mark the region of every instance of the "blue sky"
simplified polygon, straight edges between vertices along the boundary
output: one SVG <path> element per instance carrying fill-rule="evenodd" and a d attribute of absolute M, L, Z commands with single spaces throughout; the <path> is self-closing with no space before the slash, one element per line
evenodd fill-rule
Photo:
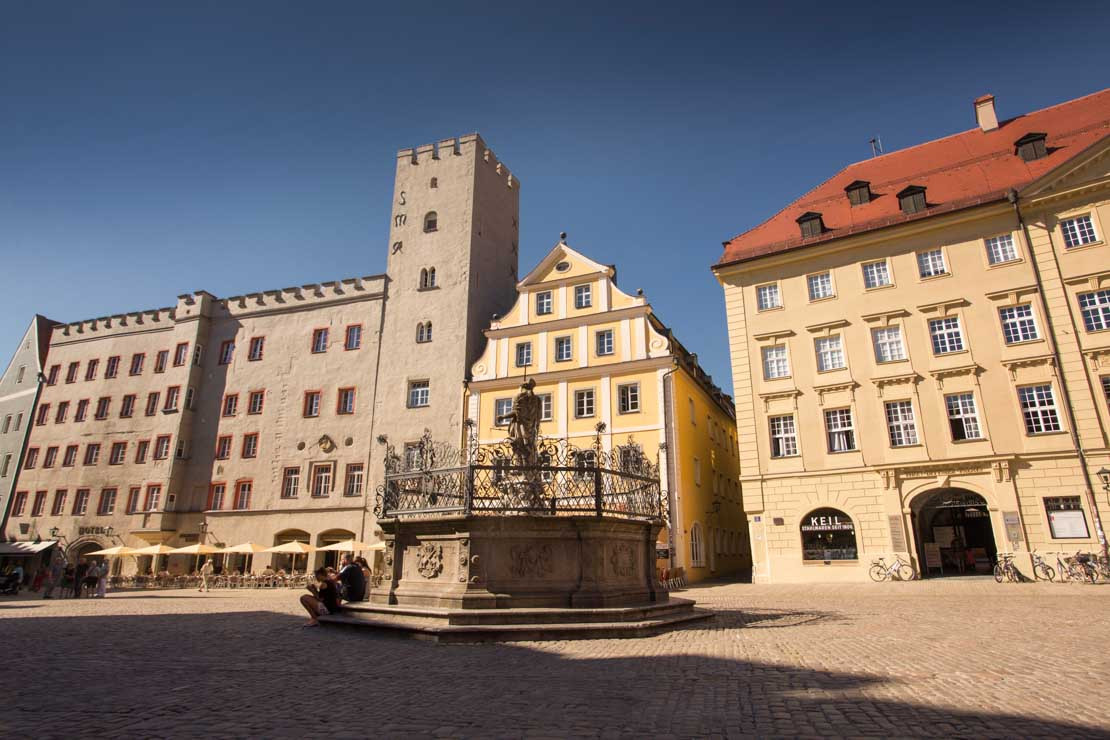
<path fill-rule="evenodd" d="M 1070 2 L 1065 13 L 1044 3 L 794 4 L 748 9 L 739 4 L 411 3 L 81 3 L 5 1 L 0 26 L 0 247 L 4 276 L 0 313 L 0 354 L 8 357 L 35 311 L 63 322 L 172 304 L 177 294 L 199 289 L 225 295 L 384 271 L 394 151 L 400 148 L 477 130 L 521 180 L 521 274 L 528 272 L 566 230 L 572 246 L 617 267 L 623 289 L 643 288 L 656 310 L 726 390 L 732 386 L 721 291 L 709 270 L 724 240 L 754 225 L 846 164 L 870 156 L 869 139 L 878 133 L 889 151 L 974 126 L 972 98 L 993 92 L 1002 118 L 1093 92 L 1110 84 L 1110 5 Z"/>

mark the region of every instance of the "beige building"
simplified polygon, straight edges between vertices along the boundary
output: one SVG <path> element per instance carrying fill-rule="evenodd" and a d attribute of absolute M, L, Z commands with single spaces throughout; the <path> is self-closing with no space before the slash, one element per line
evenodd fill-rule
<path fill-rule="evenodd" d="M 578 467 L 569 484 L 592 477 L 591 468 L 612 466 L 658 476 L 671 525 L 661 532 L 657 548 L 659 569 L 682 568 L 689 582 L 738 572 L 750 567 L 746 525 L 737 478 L 738 468 L 732 403 L 655 314 L 642 293 L 626 294 L 616 284 L 616 268 L 591 260 L 562 241 L 517 286 L 517 299 L 511 310 L 490 322 L 485 350 L 472 367 L 467 412 L 480 444 L 489 445 L 505 440 L 512 402 L 525 378 L 533 379 L 544 409 L 539 433 Z"/>
<path fill-rule="evenodd" d="M 385 433 L 395 444 L 418 440 L 425 429 L 441 440 L 461 438 L 464 383 L 491 315 L 511 305 L 516 282 L 519 182 L 475 134 L 400 152 L 397 159 L 387 273 L 220 298 L 203 291 L 180 296 L 173 307 L 58 325 L 49 340 L 50 364 L 17 488 L 32 503 L 11 517 L 27 530 L 23 538 L 57 539 L 70 556 L 117 544 L 278 544 L 295 539 L 319 545 L 354 537 L 372 540 L 376 534 L 371 512 L 384 449 L 373 440 Z M 187 568 L 188 557 L 169 558 L 171 570 Z M 124 569 L 148 569 L 151 563 L 123 561 Z M 253 558 L 256 570 L 271 561 L 266 556 Z"/>
<path fill-rule="evenodd" d="M 1028 552 L 1102 550 L 1109 502 L 1095 471 L 1107 465 L 1110 422 L 1110 159 L 1110 89 L 1059 105 L 999 122 L 991 95 L 975 100 L 976 129 L 850 165 L 763 223 L 727 242 L 714 271 L 724 289 L 736 396 L 741 479 L 758 581 L 862 580 L 876 557 L 910 559 L 924 575 L 987 571 L 999 552 L 1018 552 L 1018 565 L 1030 573 Z"/>

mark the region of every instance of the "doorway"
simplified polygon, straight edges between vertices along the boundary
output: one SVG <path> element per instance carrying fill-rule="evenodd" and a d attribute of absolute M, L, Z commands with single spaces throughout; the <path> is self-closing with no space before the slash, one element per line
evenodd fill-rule
<path fill-rule="evenodd" d="M 966 489 L 946 488 L 927 493 L 919 498 L 920 504 L 912 508 L 921 577 L 990 575 L 998 556 L 990 514 L 984 497 Z"/>

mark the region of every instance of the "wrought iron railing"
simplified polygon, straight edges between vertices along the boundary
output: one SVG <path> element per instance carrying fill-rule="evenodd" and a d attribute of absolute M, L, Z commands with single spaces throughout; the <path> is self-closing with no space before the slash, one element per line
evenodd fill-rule
<path fill-rule="evenodd" d="M 378 441 L 386 445 L 385 480 L 377 492 L 375 514 L 380 518 L 445 515 L 498 515 L 521 514 L 567 516 L 591 515 L 652 520 L 666 520 L 666 505 L 661 493 L 659 470 L 632 441 L 611 451 L 602 449 L 600 431 L 593 448 L 579 449 L 562 440 L 540 439 L 529 456 L 535 464 L 525 464 L 508 443 L 481 446 L 473 443 L 458 451 L 433 442 L 427 433 L 419 445 L 410 445 L 399 455 L 384 437 Z"/>

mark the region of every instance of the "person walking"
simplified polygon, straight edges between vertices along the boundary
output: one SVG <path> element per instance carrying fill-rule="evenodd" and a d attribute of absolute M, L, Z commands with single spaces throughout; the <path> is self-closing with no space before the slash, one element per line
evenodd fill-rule
<path fill-rule="evenodd" d="M 207 558 L 200 570 L 201 578 L 201 586 L 197 591 L 206 592 L 210 591 L 209 580 L 214 573 L 215 569 L 211 559 Z"/>
<path fill-rule="evenodd" d="M 89 566 L 85 559 L 80 558 L 74 570 L 73 589 L 73 594 L 74 598 L 81 598 L 85 579 L 89 570 Z"/>
<path fill-rule="evenodd" d="M 109 570 L 108 562 L 106 560 L 101 562 L 97 570 L 96 593 L 96 597 L 101 598 L 105 598 Z"/>

